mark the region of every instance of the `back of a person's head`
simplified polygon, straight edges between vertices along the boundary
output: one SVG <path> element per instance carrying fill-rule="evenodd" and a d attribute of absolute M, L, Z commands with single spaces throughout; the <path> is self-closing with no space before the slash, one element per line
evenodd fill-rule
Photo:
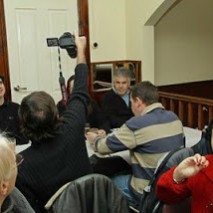
<path fill-rule="evenodd" d="M 131 88 L 131 95 L 133 99 L 137 97 L 139 98 L 148 105 L 158 102 L 159 98 L 159 95 L 157 87 L 150 82 L 148 81 L 143 81 L 138 83 Z"/>
<path fill-rule="evenodd" d="M 131 71 L 127 69 L 123 68 L 120 68 L 116 69 L 113 73 L 113 79 L 115 79 L 117 77 L 125 77 L 129 79 L 130 81 L 131 77 Z"/>
<path fill-rule="evenodd" d="M 15 149 L 13 151 L 9 144 L 13 145 L 15 147 L 15 143 L 13 143 L 13 140 L 9 138 L 7 138 L 6 134 L 2 133 L 0 133 L 0 183 L 1 185 L 2 181 L 9 181 L 12 177 L 16 175 L 15 167 L 15 158 L 14 153 Z"/>
<path fill-rule="evenodd" d="M 19 110 L 19 117 L 21 126 L 21 130 L 24 135 L 33 142 L 40 142 L 44 139 L 50 138 L 54 137 L 57 132 L 58 126 L 58 111 L 55 102 L 51 96 L 45 92 L 41 91 L 37 92 L 34 92 L 24 98 L 21 103 Z"/>

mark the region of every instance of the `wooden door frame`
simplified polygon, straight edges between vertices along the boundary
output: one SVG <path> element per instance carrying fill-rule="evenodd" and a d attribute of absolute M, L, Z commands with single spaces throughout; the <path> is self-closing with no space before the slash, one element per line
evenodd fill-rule
<path fill-rule="evenodd" d="M 8 55 L 7 40 L 6 31 L 6 27 L 4 11 L 4 4 L 3 0 L 0 0 L 0 74 L 4 76 L 4 84 L 6 89 L 6 93 L 5 95 L 7 99 L 11 100 L 11 94 L 10 81 L 9 68 Z"/>
<path fill-rule="evenodd" d="M 0 0 L 0 74 L 4 76 L 5 79 L 4 82 L 6 90 L 6 95 L 5 95 L 7 99 L 11 100 L 11 96 L 10 77 L 9 71 L 8 52 L 7 44 L 6 27 L 5 19 L 4 6 L 4 0 Z M 79 28 L 79 32 L 81 35 L 85 35 L 87 38 L 87 43 L 86 56 L 88 65 L 89 67 L 90 61 L 89 42 L 89 27 L 88 8 L 88 0 L 77 0 L 78 10 L 78 14 L 79 22 L 78 24 Z"/>

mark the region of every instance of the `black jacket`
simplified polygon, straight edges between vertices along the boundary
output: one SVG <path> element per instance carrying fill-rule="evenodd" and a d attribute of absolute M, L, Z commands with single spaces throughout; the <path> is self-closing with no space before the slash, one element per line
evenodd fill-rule
<path fill-rule="evenodd" d="M 126 104 L 124 100 L 120 96 L 115 93 L 113 89 L 112 89 L 104 95 L 102 102 L 102 106 L 103 112 L 105 116 L 109 123 L 111 129 L 114 128 L 118 128 L 133 116 L 133 114 L 131 110 L 131 104 L 129 101 L 129 108 Z"/>
<path fill-rule="evenodd" d="M 105 176 L 97 174 L 91 174 L 93 175 L 88 175 L 71 182 L 65 189 L 60 196 L 56 200 L 51 207 L 48 212 L 51 213 L 109 213 L 129 213 L 129 209 L 128 204 L 126 200 L 123 196 L 121 192 L 115 186 L 111 180 Z"/>
<path fill-rule="evenodd" d="M 21 135 L 20 131 L 20 127 L 18 115 L 19 104 L 5 100 L 3 104 L 3 105 L 0 106 L 0 131 L 5 131 L 11 137 L 17 138 L 16 139 L 16 144 L 23 144 L 28 143 L 28 140 Z"/>
<path fill-rule="evenodd" d="M 91 168 L 86 148 L 84 132 L 87 110 L 87 106 L 89 99 L 87 88 L 87 76 L 88 70 L 86 64 L 81 64 L 76 67 L 75 76 L 75 85 L 66 110 L 63 115 L 63 118 L 61 122 L 61 134 L 59 134 L 54 138 L 38 143 L 32 141 L 32 145 L 21 153 L 25 159 L 19 169 L 16 184 L 17 188 L 23 193 L 37 213 L 44 212 L 44 206 L 49 199 L 60 187 L 66 183 L 91 172 Z"/>

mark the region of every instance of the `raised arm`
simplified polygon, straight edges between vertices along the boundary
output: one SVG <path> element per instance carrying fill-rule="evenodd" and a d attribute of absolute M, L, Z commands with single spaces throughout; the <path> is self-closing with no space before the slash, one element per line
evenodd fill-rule
<path fill-rule="evenodd" d="M 81 37 L 76 34 L 78 33 L 75 33 L 75 41 L 77 48 L 77 64 L 85 63 L 86 64 L 85 50 L 86 48 L 86 38 L 85 36 L 81 36 Z"/>
<path fill-rule="evenodd" d="M 202 169 L 207 167 L 209 165 L 209 161 L 203 156 L 199 155 L 201 154 L 196 154 L 195 156 L 189 157 L 184 160 L 176 167 L 171 168 L 171 169 L 160 176 L 159 180 L 158 180 L 156 189 L 158 197 L 166 203 L 171 204 L 177 203 L 185 198 L 190 196 L 192 192 L 191 191 L 191 178 L 201 171 Z"/>
<path fill-rule="evenodd" d="M 206 168 L 209 164 L 208 160 L 206 160 L 205 156 L 201 156 L 200 154 L 196 154 L 196 155 L 187 158 L 180 163 L 176 168 L 173 173 L 173 178 L 174 182 L 179 183 L 183 182 L 186 179 L 197 174 L 198 172 L 204 168 Z"/>

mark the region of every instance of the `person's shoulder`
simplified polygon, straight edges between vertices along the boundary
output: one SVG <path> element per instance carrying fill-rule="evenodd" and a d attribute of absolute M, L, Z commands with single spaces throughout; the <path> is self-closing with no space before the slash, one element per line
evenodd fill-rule
<path fill-rule="evenodd" d="M 17 103 L 12 101 L 7 101 L 7 104 L 10 108 L 17 109 L 20 107 L 20 104 Z"/>
<path fill-rule="evenodd" d="M 133 129 L 138 129 L 140 127 L 141 121 L 141 116 L 134 116 L 132 117 L 125 122 L 126 126 L 128 126 L 128 128 Z"/>
<path fill-rule="evenodd" d="M 118 97 L 118 96 L 113 89 L 110 89 L 109 91 L 105 93 L 103 97 L 106 99 L 108 99 Z"/>
<path fill-rule="evenodd" d="M 175 118 L 173 119 L 179 120 L 179 118 L 176 113 L 170 110 L 165 110 L 166 113 L 168 117 Z"/>

